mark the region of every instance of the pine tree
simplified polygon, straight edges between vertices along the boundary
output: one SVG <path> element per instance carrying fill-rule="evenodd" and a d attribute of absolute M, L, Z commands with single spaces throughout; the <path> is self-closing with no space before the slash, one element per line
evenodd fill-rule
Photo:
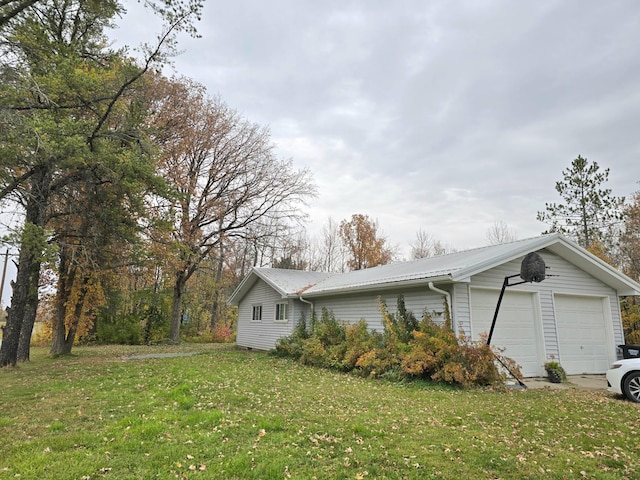
<path fill-rule="evenodd" d="M 608 181 L 609 169 L 602 171 L 596 161 L 591 163 L 579 155 L 572 163 L 570 168 L 563 170 L 563 180 L 556 182 L 555 188 L 565 203 L 545 203 L 545 211 L 537 212 L 537 219 L 548 224 L 550 229 L 542 233 L 560 232 L 567 235 L 576 240 L 579 245 L 588 248 L 595 242 L 599 242 L 607 246 L 611 245 L 616 229 L 623 217 L 624 197 L 611 196 L 612 190 L 600 187 Z"/>

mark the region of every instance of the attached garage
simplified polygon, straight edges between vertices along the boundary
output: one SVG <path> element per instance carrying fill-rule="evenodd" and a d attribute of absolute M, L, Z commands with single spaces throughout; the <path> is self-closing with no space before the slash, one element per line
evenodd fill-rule
<path fill-rule="evenodd" d="M 504 349 L 504 355 L 513 359 L 520 364 L 523 376 L 537 376 L 543 374 L 544 354 L 539 304 L 536 293 L 513 291 L 506 291 L 502 301 L 491 342 L 493 346 Z M 471 288 L 471 314 L 472 338 L 479 339 L 481 334 L 489 332 L 499 296 L 499 290 L 476 288 Z"/>
<path fill-rule="evenodd" d="M 555 294 L 554 298 L 555 314 L 557 329 L 560 361 L 568 374 L 601 373 L 607 369 L 615 357 L 613 334 L 609 325 L 611 323 L 608 304 L 610 298 L 606 297 Z"/>
<path fill-rule="evenodd" d="M 354 323 L 365 317 L 370 327 L 377 328 L 381 323 L 377 298 L 394 299 L 400 293 L 407 295 L 414 313 L 441 311 L 444 304 L 448 306 L 454 330 L 475 339 L 489 332 L 503 281 L 507 278 L 517 279 L 523 259 L 531 252 L 537 252 L 546 264 L 547 274 L 543 282 L 521 283 L 515 281 L 506 289 L 491 342 L 494 347 L 504 348 L 504 354 L 519 363 L 524 377 L 545 375 L 543 364 L 550 360 L 558 360 L 569 374 L 604 373 L 616 356 L 616 346 L 625 342 L 618 297 L 640 294 L 640 285 L 560 234 L 554 234 L 404 262 L 344 273 L 310 272 L 255 267 L 240 284 L 229 301 L 238 306 L 237 345 L 259 349 L 273 348 L 278 338 L 291 332 L 298 320 L 324 308 L 336 313 L 338 320 Z M 277 306 L 286 300 L 292 315 L 285 321 L 273 321 Z M 255 307 L 260 306 L 264 319 L 255 321 Z"/>

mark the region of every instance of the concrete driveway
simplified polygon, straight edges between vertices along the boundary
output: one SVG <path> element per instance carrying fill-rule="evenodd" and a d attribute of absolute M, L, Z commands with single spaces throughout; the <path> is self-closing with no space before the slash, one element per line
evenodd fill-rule
<path fill-rule="evenodd" d="M 568 389 L 574 388 L 588 390 L 607 390 L 607 381 L 605 375 L 596 375 L 584 374 L 582 375 L 569 375 L 566 382 L 562 383 L 552 383 L 545 377 L 541 377 L 527 378 L 523 379 L 523 383 L 530 389 L 537 388 Z"/>

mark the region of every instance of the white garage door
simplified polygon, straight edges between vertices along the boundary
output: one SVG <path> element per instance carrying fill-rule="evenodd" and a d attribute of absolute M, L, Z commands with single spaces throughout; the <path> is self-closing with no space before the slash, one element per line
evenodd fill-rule
<path fill-rule="evenodd" d="M 507 291 L 503 298 L 491 341 L 491 345 L 505 349 L 504 355 L 515 360 L 521 367 L 521 371 L 524 376 L 538 376 L 543 374 L 542 366 L 544 362 L 541 350 L 541 332 L 536 298 L 532 293 Z M 471 308 L 472 336 L 477 340 L 482 332 L 489 333 L 499 295 L 498 291 L 471 288 Z"/>
<path fill-rule="evenodd" d="M 560 357 L 560 362 L 568 374 L 596 373 L 604 373 L 608 368 L 611 360 L 610 353 L 613 347 L 609 345 L 613 343 L 606 327 L 603 300 L 598 297 L 563 295 L 555 295 L 554 298 Z"/>

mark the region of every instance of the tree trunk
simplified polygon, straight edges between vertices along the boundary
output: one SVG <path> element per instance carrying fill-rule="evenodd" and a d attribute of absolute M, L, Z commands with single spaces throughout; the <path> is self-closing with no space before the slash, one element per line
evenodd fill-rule
<path fill-rule="evenodd" d="M 65 328 L 64 321 L 64 313 L 60 309 L 56 309 L 54 324 L 52 328 L 52 342 L 50 352 L 53 355 L 61 355 L 64 351 Z"/>
<path fill-rule="evenodd" d="M 25 362 L 30 360 L 30 351 L 31 339 L 36 319 L 38 304 L 39 300 L 36 292 L 35 298 L 28 301 L 25 307 L 24 315 L 20 333 L 17 354 L 17 360 L 21 362 Z M 40 262 L 38 262 L 38 271 L 40 268 Z"/>
<path fill-rule="evenodd" d="M 219 247 L 219 255 L 217 260 L 217 264 L 215 280 L 215 290 L 213 296 L 210 325 L 211 332 L 213 331 L 221 315 L 220 298 L 221 300 L 222 279 L 224 263 L 224 244 L 221 240 Z"/>
<path fill-rule="evenodd" d="M 19 357 L 23 360 L 29 360 L 30 343 L 38 302 L 38 290 L 44 241 L 42 229 L 46 221 L 46 207 L 48 203 L 52 179 L 51 169 L 46 165 L 42 165 L 32 177 L 30 190 L 32 193 L 28 198 L 25 211 L 25 221 L 21 242 L 16 279 L 12 284 L 13 290 L 11 302 L 6 322 L 2 344 L 0 348 L 0 367 L 15 365 Z"/>
<path fill-rule="evenodd" d="M 27 248 L 21 248 L 19 258 L 16 280 L 12 282 L 13 292 L 3 335 L 3 340 L 0 350 L 0 367 L 9 366 L 16 366 L 18 349 L 21 331 L 26 308 L 28 303 L 30 303 L 29 298 L 32 294 L 31 289 L 31 276 L 34 260 L 32 252 Z"/>
<path fill-rule="evenodd" d="M 67 328 L 66 321 L 66 308 L 56 308 L 55 321 L 53 332 L 53 339 L 50 353 L 57 356 L 62 355 L 67 355 L 71 353 L 74 343 L 77 330 L 77 320 L 79 317 L 79 313 L 82 309 L 83 301 L 81 300 L 76 307 L 76 314 L 74 317 L 75 320 Z"/>
<path fill-rule="evenodd" d="M 66 338 L 66 327 L 65 323 L 66 313 L 66 302 L 70 294 L 71 287 L 73 284 L 73 278 L 74 272 L 70 267 L 70 260 L 67 248 L 62 247 L 60 251 L 59 270 L 54 320 L 54 324 L 52 330 L 52 343 L 50 351 L 51 355 L 62 355 L 70 353 L 70 350 L 67 351 Z"/>
<path fill-rule="evenodd" d="M 57 323 L 56 329 L 57 335 L 57 339 L 52 345 L 51 353 L 55 355 L 70 355 L 74 342 L 81 313 L 83 308 L 86 291 L 84 288 L 80 298 L 74 308 L 73 320 L 68 326 L 66 321 L 67 313 L 66 305 L 68 304 L 69 295 L 71 286 L 69 286 L 69 289 L 65 291 L 65 295 L 60 299 L 64 302 L 63 308 L 58 308 L 56 315 Z M 70 276 L 75 277 L 75 272 Z"/>
<path fill-rule="evenodd" d="M 177 272 L 176 279 L 174 286 L 173 293 L 171 320 L 169 336 L 169 341 L 173 343 L 180 343 L 180 330 L 182 318 L 182 303 L 184 291 L 186 284 L 187 277 L 184 272 Z"/>

